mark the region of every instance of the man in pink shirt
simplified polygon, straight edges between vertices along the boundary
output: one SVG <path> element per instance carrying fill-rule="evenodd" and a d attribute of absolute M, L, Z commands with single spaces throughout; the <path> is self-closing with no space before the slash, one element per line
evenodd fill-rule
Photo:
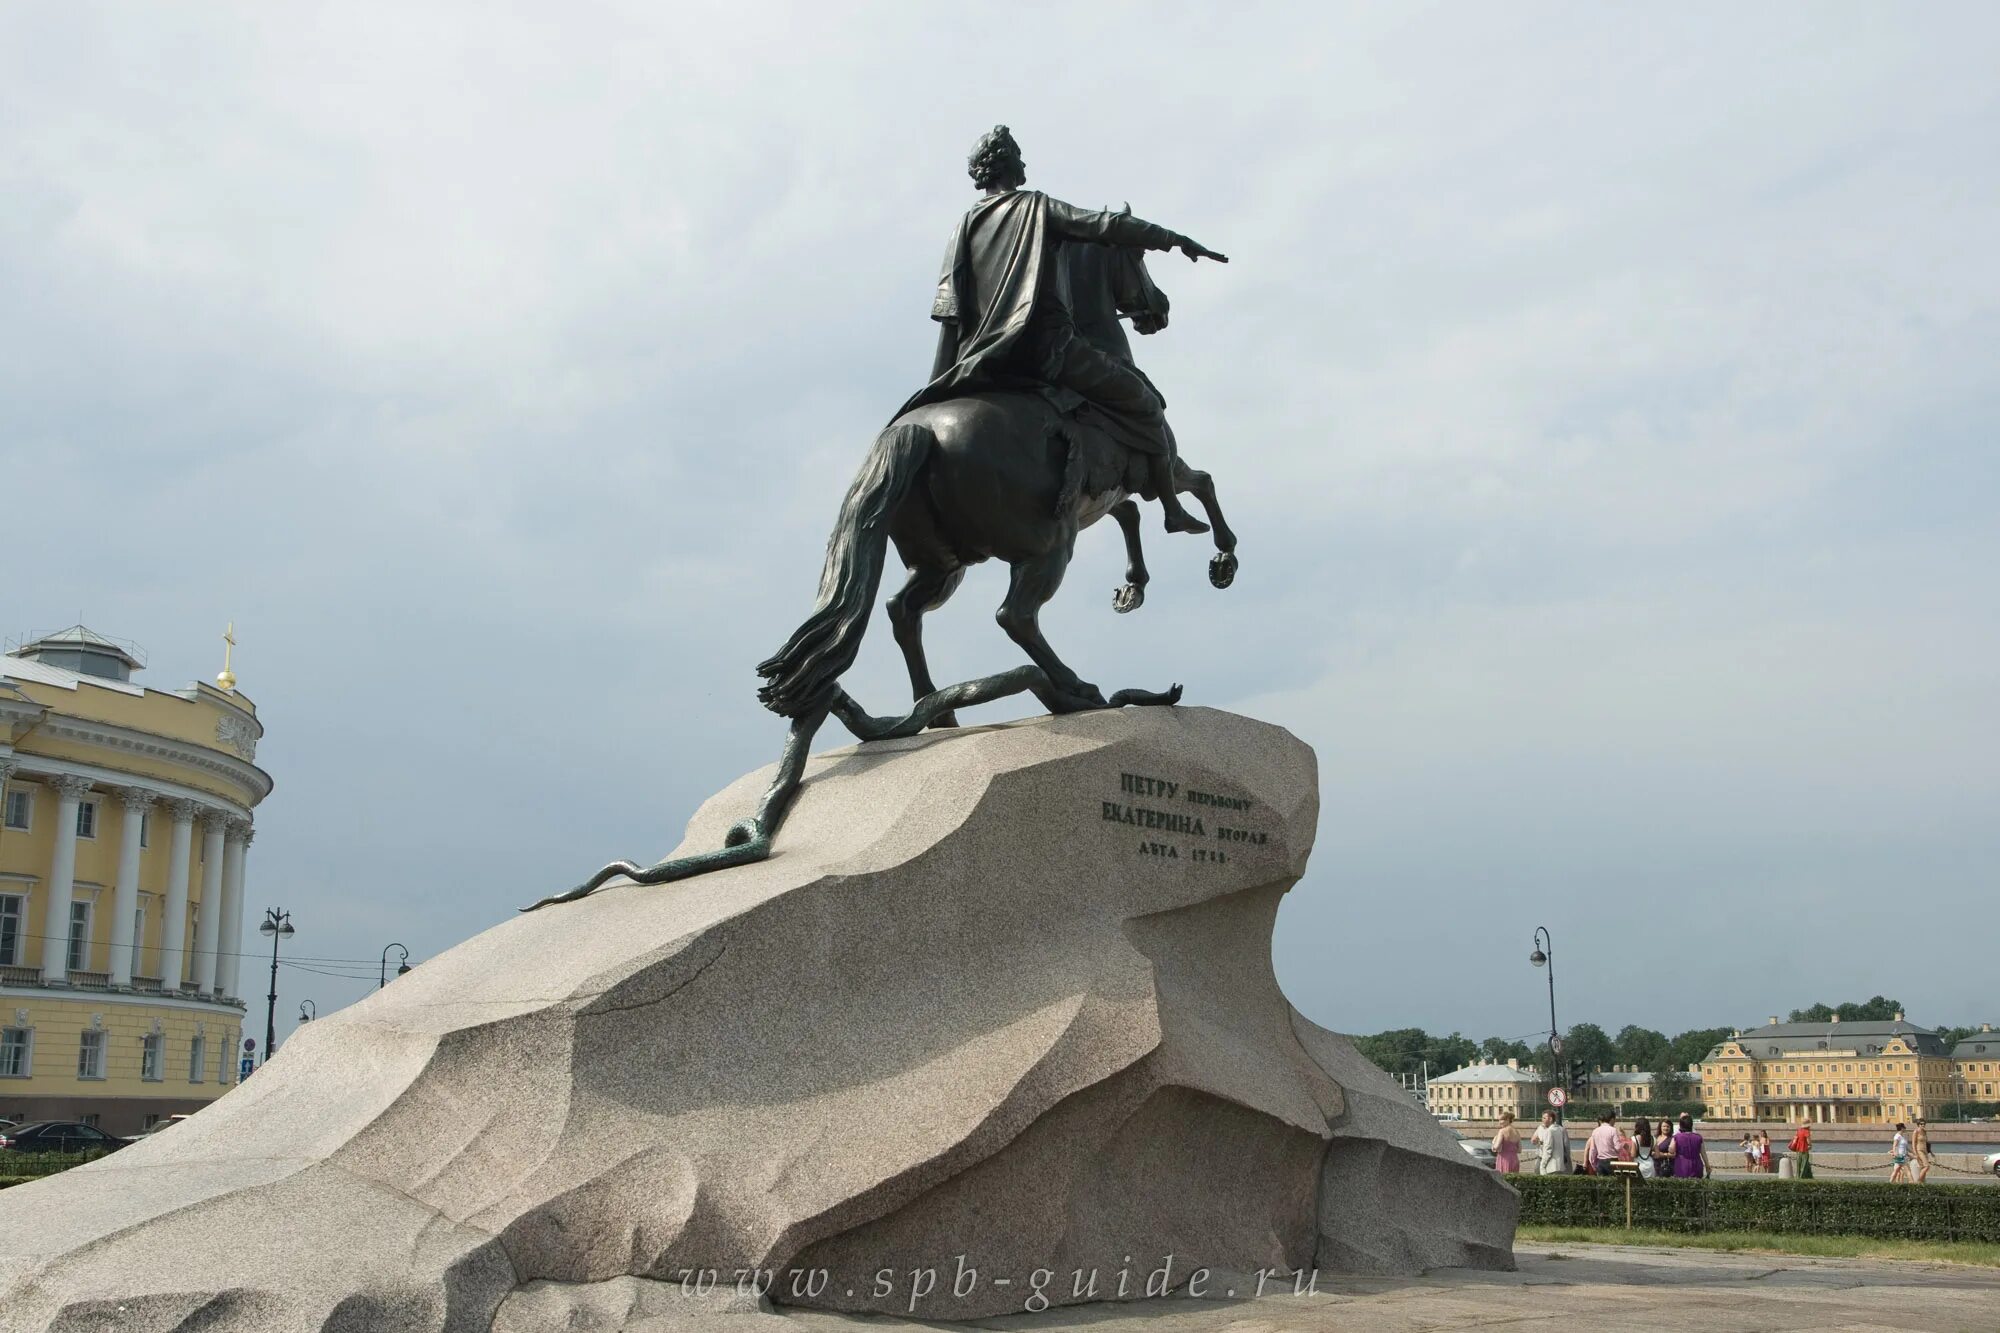
<path fill-rule="evenodd" d="M 1610 1175 L 1610 1164 L 1621 1159 L 1620 1136 L 1615 1123 L 1615 1112 L 1607 1109 L 1599 1116 L 1599 1122 L 1589 1136 L 1586 1151 L 1586 1170 L 1593 1174 Z"/>

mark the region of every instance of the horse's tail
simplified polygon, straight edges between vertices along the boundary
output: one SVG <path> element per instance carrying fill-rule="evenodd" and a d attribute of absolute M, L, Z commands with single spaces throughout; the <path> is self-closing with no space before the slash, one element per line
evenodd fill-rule
<path fill-rule="evenodd" d="M 863 637 L 882 574 L 891 519 L 929 457 L 937 439 L 926 426 L 895 423 L 880 434 L 847 493 L 827 548 L 815 610 L 776 654 L 756 667 L 765 682 L 757 694 L 762 704 L 781 715 L 794 717 L 822 702 L 840 676 L 852 665 Z"/>

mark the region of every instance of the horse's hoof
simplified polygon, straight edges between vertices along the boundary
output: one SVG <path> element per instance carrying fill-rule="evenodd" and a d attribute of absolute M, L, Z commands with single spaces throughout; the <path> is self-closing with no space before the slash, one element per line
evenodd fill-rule
<path fill-rule="evenodd" d="M 1143 585 L 1129 583 L 1114 591 L 1113 605 L 1116 612 L 1122 614 L 1138 609 L 1144 603 L 1145 593 Z"/>
<path fill-rule="evenodd" d="M 1233 552 L 1218 552 L 1209 563 L 1209 576 L 1211 584 L 1218 589 L 1227 589 L 1233 582 L 1238 569 L 1238 558 Z"/>

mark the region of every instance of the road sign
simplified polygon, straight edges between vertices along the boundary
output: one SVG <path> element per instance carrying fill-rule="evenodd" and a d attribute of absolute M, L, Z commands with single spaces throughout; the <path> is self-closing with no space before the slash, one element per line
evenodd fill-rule
<path fill-rule="evenodd" d="M 1555 1056 L 1560 1056 L 1564 1049 L 1564 1041 L 1559 1035 L 1551 1037 L 1550 1044 L 1551 1051 Z"/>
<path fill-rule="evenodd" d="M 250 1076 L 254 1069 L 254 1062 L 252 1058 L 246 1055 L 239 1060 L 239 1080 Z"/>
<path fill-rule="evenodd" d="M 1560 1108 L 1566 1104 L 1568 1098 L 1563 1089 L 1558 1087 L 1550 1089 L 1546 1098 L 1553 1107 Z"/>
<path fill-rule="evenodd" d="M 245 1052 L 254 1052 L 257 1044 L 253 1037 L 247 1037 L 243 1039 L 242 1047 Z"/>

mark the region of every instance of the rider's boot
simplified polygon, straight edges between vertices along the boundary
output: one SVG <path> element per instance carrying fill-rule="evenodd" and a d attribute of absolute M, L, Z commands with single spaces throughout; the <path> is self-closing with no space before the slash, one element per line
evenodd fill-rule
<path fill-rule="evenodd" d="M 1150 464 L 1152 480 L 1164 512 L 1166 531 L 1199 534 L 1209 532 L 1209 526 L 1188 514 L 1179 501 L 1172 474 L 1172 460 L 1164 455 L 1152 455 Z"/>

